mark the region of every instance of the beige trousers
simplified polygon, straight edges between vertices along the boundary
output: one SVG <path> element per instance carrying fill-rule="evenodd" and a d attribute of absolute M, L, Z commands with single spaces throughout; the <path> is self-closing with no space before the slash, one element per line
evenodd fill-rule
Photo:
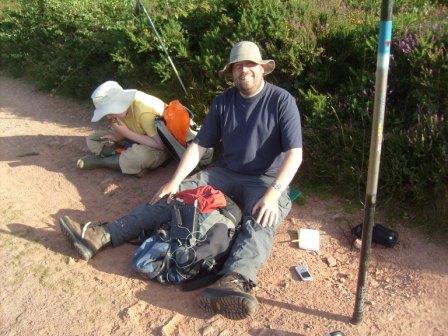
<path fill-rule="evenodd" d="M 119 155 L 119 163 L 121 171 L 125 174 L 138 174 L 144 169 L 155 169 L 164 163 L 169 157 L 167 151 L 155 149 L 145 145 L 138 144 L 134 144 Z M 92 153 L 96 155 L 100 154 L 105 144 L 100 141 L 94 141 L 109 133 L 108 131 L 97 131 L 86 138 L 87 146 Z"/>

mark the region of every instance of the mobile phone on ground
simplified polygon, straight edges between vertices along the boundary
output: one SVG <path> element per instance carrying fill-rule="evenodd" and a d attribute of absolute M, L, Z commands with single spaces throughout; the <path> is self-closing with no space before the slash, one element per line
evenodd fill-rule
<path fill-rule="evenodd" d="M 304 281 L 311 281 L 312 279 L 312 277 L 306 264 L 300 264 L 294 267 L 299 277 Z"/>

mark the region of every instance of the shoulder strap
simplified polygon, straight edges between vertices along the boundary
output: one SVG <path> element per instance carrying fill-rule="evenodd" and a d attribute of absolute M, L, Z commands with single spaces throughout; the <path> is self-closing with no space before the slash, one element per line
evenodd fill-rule
<path fill-rule="evenodd" d="M 242 217 L 242 213 L 241 210 L 237 204 L 229 197 L 225 195 L 226 203 L 227 201 L 227 206 L 224 208 L 220 209 L 221 214 L 222 214 L 227 218 L 231 220 L 235 227 L 240 223 Z"/>

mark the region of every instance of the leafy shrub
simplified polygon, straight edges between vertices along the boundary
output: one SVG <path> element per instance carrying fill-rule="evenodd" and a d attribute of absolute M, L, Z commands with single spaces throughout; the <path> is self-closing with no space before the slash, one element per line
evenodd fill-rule
<path fill-rule="evenodd" d="M 243 39 L 256 40 L 265 56 L 276 60 L 277 69 L 268 79 L 287 89 L 297 97 L 303 120 L 305 160 L 302 174 L 306 179 L 329 185 L 360 198 L 365 185 L 372 118 L 380 1 L 331 1 L 327 2 L 298 0 L 183 0 L 153 0 L 145 3 L 188 90 L 188 95 L 182 99 L 197 112 L 199 121 L 203 117 L 212 98 L 228 86 L 216 73 L 226 63 L 230 46 Z M 20 0 L 4 9 L 0 18 L 0 66 L 16 74 L 33 76 L 40 87 L 56 92 L 84 98 L 102 81 L 114 78 L 127 87 L 137 87 L 168 99 L 183 96 L 170 65 L 144 14 L 136 8 L 134 1 L 110 0 Z M 447 43 L 448 39 L 447 6 L 440 1 L 420 0 L 395 0 L 394 23 L 379 194 L 384 199 L 397 198 L 404 204 L 418 204 L 429 209 L 436 203 L 436 211 L 447 211 L 443 204 L 448 204 L 448 132 L 447 128 L 448 90 Z"/>

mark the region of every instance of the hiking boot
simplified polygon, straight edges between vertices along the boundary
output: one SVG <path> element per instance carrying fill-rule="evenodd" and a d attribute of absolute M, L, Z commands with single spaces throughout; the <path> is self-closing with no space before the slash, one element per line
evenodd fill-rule
<path fill-rule="evenodd" d="M 94 155 L 87 155 L 77 161 L 77 167 L 81 169 L 88 170 L 99 168 L 105 168 L 122 171 L 119 164 L 119 155 L 108 156 L 106 157 L 102 157 Z"/>
<path fill-rule="evenodd" d="M 250 291 L 251 287 L 248 281 L 241 275 L 237 273 L 231 273 L 224 276 L 213 285 L 205 289 L 200 300 L 201 308 L 208 313 L 215 314 L 221 314 L 227 318 L 236 320 L 243 319 L 254 314 L 258 308 L 258 302 L 254 295 L 247 293 Z"/>
<path fill-rule="evenodd" d="M 59 222 L 61 231 L 67 238 L 82 258 L 87 261 L 93 257 L 101 248 L 111 244 L 111 239 L 110 234 L 104 225 L 105 224 L 94 224 L 89 222 L 82 226 L 82 225 L 72 220 L 67 216 L 61 216 Z"/>

